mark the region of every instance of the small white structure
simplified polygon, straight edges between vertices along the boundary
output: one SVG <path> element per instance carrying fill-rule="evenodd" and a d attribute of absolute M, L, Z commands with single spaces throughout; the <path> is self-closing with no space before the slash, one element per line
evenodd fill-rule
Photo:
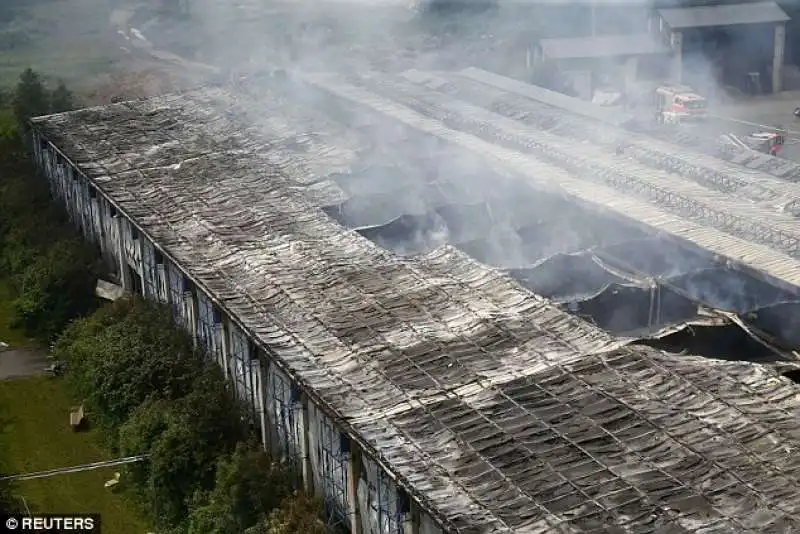
<path fill-rule="evenodd" d="M 114 477 L 105 482 L 104 486 L 107 490 L 108 489 L 112 490 L 117 487 L 120 481 L 121 473 L 117 471 L 114 475 Z"/>

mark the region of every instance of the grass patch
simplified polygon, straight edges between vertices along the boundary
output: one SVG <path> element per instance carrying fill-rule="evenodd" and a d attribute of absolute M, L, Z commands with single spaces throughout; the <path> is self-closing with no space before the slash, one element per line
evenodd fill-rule
<path fill-rule="evenodd" d="M 69 423 L 69 409 L 74 403 L 67 391 L 66 384 L 60 379 L 38 377 L 0 381 L 0 407 L 3 426 L 0 436 L 0 451 L 4 452 L 5 464 L 10 471 L 16 473 L 30 472 L 79 465 L 109 459 L 110 455 L 100 446 L 96 428 L 76 433 L 71 430 Z M 140 534 L 148 531 L 147 522 L 142 519 L 133 500 L 123 493 L 112 493 L 104 487 L 104 482 L 112 477 L 119 467 L 59 475 L 17 483 L 16 492 L 25 498 L 32 511 L 46 513 L 101 513 L 103 531 L 121 534 Z"/>
<path fill-rule="evenodd" d="M 0 340 L 8 344 L 13 348 L 18 348 L 32 345 L 33 341 L 27 338 L 24 333 L 16 329 L 12 329 L 10 325 L 12 316 L 11 304 L 15 297 L 11 285 L 6 280 L 0 279 Z"/>

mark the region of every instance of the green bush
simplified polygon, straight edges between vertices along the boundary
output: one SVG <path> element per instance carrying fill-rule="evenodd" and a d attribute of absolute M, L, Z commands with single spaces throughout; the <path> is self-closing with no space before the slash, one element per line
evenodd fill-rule
<path fill-rule="evenodd" d="M 290 498 L 296 477 L 270 458 L 257 443 L 253 423 L 225 381 L 217 365 L 194 349 L 188 335 L 175 326 L 167 307 L 133 297 L 107 305 L 90 316 L 73 322 L 61 335 L 54 347 L 55 355 L 69 362 L 69 379 L 78 393 L 85 398 L 101 424 L 109 441 L 116 443 L 121 455 L 149 454 L 148 460 L 128 466 L 128 476 L 141 500 L 161 527 L 175 534 L 240 534 L 257 525 L 280 532 L 275 525 L 285 523 L 315 529 L 320 511 L 315 501 L 294 501 Z M 271 519 L 270 515 L 281 506 L 290 508 Z M 301 513 L 311 513 L 307 518 L 295 517 Z"/>
<path fill-rule="evenodd" d="M 34 257 L 18 278 L 18 287 L 19 295 L 13 304 L 12 326 L 23 329 L 27 334 L 42 340 L 50 341 L 73 319 L 90 311 L 94 305 L 94 290 L 97 278 L 94 253 L 77 238 L 55 242 L 40 255 Z"/>
<path fill-rule="evenodd" d="M 237 443 L 247 438 L 247 427 L 238 415 L 238 404 L 217 373 L 206 371 L 197 379 L 194 389 L 186 396 L 173 402 L 152 397 L 134 411 L 120 431 L 120 450 L 123 455 L 150 453 L 148 463 L 133 467 L 130 471 L 131 478 L 139 489 L 143 502 L 150 506 L 155 518 L 162 525 L 177 526 L 186 520 L 193 497 L 214 487 L 216 460 L 234 451 Z"/>
<path fill-rule="evenodd" d="M 287 470 L 275 462 L 255 443 L 248 444 L 240 443 L 231 456 L 220 459 L 217 465 L 215 484 L 212 491 L 197 495 L 189 519 L 188 534 L 240 534 L 264 517 L 281 504 L 282 500 L 291 494 L 293 477 Z"/>
<path fill-rule="evenodd" d="M 85 244 L 76 231 L 67 223 L 62 209 L 51 202 L 47 184 L 37 176 L 20 133 L 26 131 L 26 121 L 30 116 L 47 112 L 50 106 L 50 94 L 44 87 L 38 74 L 28 68 L 21 76 L 11 101 L 13 108 L 0 111 L 0 276 L 10 283 L 17 297 L 13 304 L 12 325 L 24 329 L 29 336 L 48 342 L 72 319 L 90 312 L 94 306 L 94 289 L 100 265 L 93 248 Z M 66 88 L 58 87 L 59 106 L 67 105 L 71 96 Z"/>
<path fill-rule="evenodd" d="M 256 525 L 246 530 L 244 534 L 326 534 L 325 526 L 320 517 L 321 503 L 316 499 L 310 498 L 302 493 L 298 492 L 294 495 L 284 500 L 279 508 L 272 511 L 266 518 Z"/>
<path fill-rule="evenodd" d="M 206 365 L 205 360 L 195 352 L 188 334 L 173 327 L 170 313 L 166 307 L 136 298 L 114 303 L 90 317 L 76 321 L 61 336 L 53 348 L 56 357 L 67 361 L 71 369 L 70 377 L 78 393 L 85 399 L 104 425 L 114 431 L 124 423 L 135 409 L 151 396 L 160 399 L 175 400 L 188 394 Z"/>

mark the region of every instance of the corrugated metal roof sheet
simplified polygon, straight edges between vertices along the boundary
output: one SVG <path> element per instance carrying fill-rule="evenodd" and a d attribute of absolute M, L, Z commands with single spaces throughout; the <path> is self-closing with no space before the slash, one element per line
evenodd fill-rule
<path fill-rule="evenodd" d="M 659 9 L 658 12 L 670 28 L 674 29 L 721 26 L 782 22 L 790 20 L 790 18 L 775 1 L 725 5 Z"/>
<path fill-rule="evenodd" d="M 540 40 L 540 45 L 544 56 L 548 59 L 571 59 L 609 57 L 636 55 L 646 55 L 668 53 L 669 49 L 664 43 L 657 40 L 650 34 L 637 34 L 635 35 L 615 35 L 573 38 L 545 39 Z"/>

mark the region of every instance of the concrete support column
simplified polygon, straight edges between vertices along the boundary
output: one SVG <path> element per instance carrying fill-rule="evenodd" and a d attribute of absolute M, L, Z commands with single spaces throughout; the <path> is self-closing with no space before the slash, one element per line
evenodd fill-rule
<path fill-rule="evenodd" d="M 132 290 L 132 282 L 130 276 L 130 271 L 127 263 L 123 240 L 123 223 L 122 218 L 119 214 L 115 214 L 112 219 L 112 223 L 114 227 L 115 253 L 119 271 L 119 282 L 125 292 L 129 294 Z"/>
<path fill-rule="evenodd" d="M 261 430 L 261 434 L 262 444 L 265 450 L 268 450 L 271 437 L 270 435 L 269 422 L 267 415 L 267 406 L 265 401 L 266 397 L 266 390 L 265 383 L 267 375 L 266 370 L 266 359 L 261 353 L 258 355 L 256 368 L 257 380 L 257 387 L 255 392 L 257 405 L 257 413 Z"/>
<path fill-rule="evenodd" d="M 103 237 L 102 224 L 102 212 L 100 207 L 100 203 L 97 197 L 89 199 L 90 205 L 90 212 L 92 235 L 93 241 L 99 246 L 101 253 L 101 257 L 105 251 L 105 242 Z"/>
<path fill-rule="evenodd" d="M 278 424 L 270 407 L 272 402 L 272 396 L 269 382 L 271 362 L 267 357 L 260 362 L 262 377 L 260 385 L 262 404 L 262 417 L 264 421 L 264 432 L 263 437 L 265 450 L 275 457 L 276 453 L 274 442 L 275 438 L 273 429 L 277 428 Z"/>
<path fill-rule="evenodd" d="M 165 265 L 159 262 L 156 266 L 156 274 L 157 280 L 155 281 L 158 301 L 165 304 L 169 304 L 169 287 Z"/>
<path fill-rule="evenodd" d="M 774 34 L 774 51 L 772 71 L 772 81 L 773 93 L 778 93 L 782 91 L 785 47 L 786 29 L 785 23 L 782 22 L 775 25 Z"/>
<path fill-rule="evenodd" d="M 229 327 L 227 321 L 223 319 L 223 322 L 216 325 L 216 334 L 220 349 L 220 359 L 218 363 L 222 368 L 226 380 L 231 380 L 230 371 L 230 350 Z"/>
<path fill-rule="evenodd" d="M 409 512 L 406 514 L 404 522 L 404 534 L 420 534 L 420 513 L 417 505 L 412 501 L 409 506 Z"/>
<path fill-rule="evenodd" d="M 309 419 L 308 400 L 304 394 L 298 403 L 297 416 L 301 435 L 299 436 L 300 440 L 300 466 L 304 489 L 308 495 L 312 495 L 314 490 L 312 466 L 311 461 L 309 441 Z"/>
<path fill-rule="evenodd" d="M 196 304 L 196 300 L 191 291 L 186 291 L 184 294 L 184 301 L 185 319 L 187 322 L 186 327 L 192 338 L 194 348 L 198 349 L 198 337 L 196 319 L 197 315 Z"/>
<path fill-rule="evenodd" d="M 680 83 L 682 78 L 682 54 L 683 34 L 679 31 L 672 31 L 670 37 L 670 43 L 672 51 L 671 72 L 671 79 L 676 83 Z"/>
<path fill-rule="evenodd" d="M 349 505 L 349 516 L 351 527 L 351 534 L 362 534 L 362 529 L 357 488 L 361 477 L 362 467 L 361 452 L 358 446 L 355 442 L 351 441 L 347 469 L 347 498 Z"/>

